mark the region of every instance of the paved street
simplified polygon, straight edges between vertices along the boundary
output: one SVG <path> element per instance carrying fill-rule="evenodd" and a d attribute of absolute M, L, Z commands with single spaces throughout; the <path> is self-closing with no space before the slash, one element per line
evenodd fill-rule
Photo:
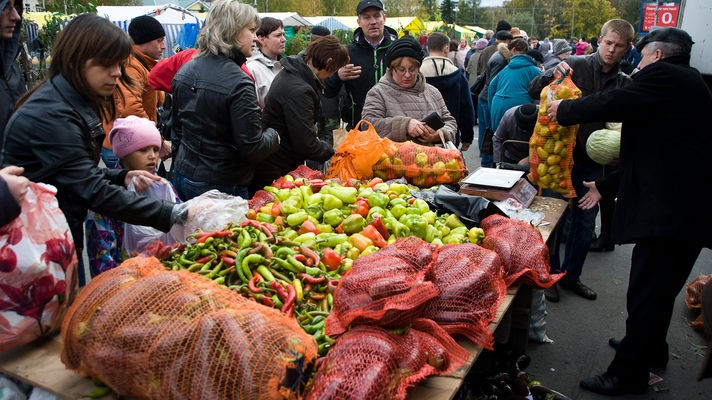
<path fill-rule="evenodd" d="M 609 337 L 622 337 L 625 329 L 625 300 L 632 245 L 617 246 L 613 252 L 588 254 L 581 280 L 598 292 L 598 299 L 592 302 L 567 291 L 561 291 L 561 302 L 548 304 L 547 335 L 555 342 L 550 344 L 529 343 L 528 353 L 532 357 L 531 365 L 525 370 L 545 385 L 577 400 L 596 400 L 609 398 L 581 390 L 578 385 L 579 379 L 604 372 L 614 355 L 614 350 L 607 345 Z M 649 390 L 645 395 L 616 397 L 625 400 L 697 400 L 712 399 L 712 378 L 698 383 L 696 379 L 706 344 L 701 335 L 690 328 L 689 323 L 697 315 L 688 311 L 684 304 L 684 290 L 677 298 L 668 338 L 671 353 L 668 368 L 658 373 L 664 380 L 657 385 L 660 391 Z M 712 251 L 705 248 L 698 260 L 688 282 L 702 274 L 712 274 Z M 466 163 L 471 172 L 480 165 L 476 142 L 465 154 Z"/>

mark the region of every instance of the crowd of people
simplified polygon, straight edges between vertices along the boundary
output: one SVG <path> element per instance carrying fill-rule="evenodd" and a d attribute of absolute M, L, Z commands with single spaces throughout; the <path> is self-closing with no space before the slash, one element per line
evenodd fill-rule
<path fill-rule="evenodd" d="M 611 251 L 615 243 L 634 243 L 625 338 L 615 343 L 617 354 L 606 373 L 580 381 L 584 389 L 611 395 L 642 392 L 646 387 L 650 367 L 668 362 L 665 338 L 675 299 L 702 248 L 712 246 L 711 216 L 676 207 L 672 196 L 695 196 L 696 183 L 712 180 L 703 152 L 712 146 L 711 135 L 698 133 L 712 104 L 712 96 L 698 72 L 688 66 L 693 38 L 675 27 L 652 31 L 634 46 L 634 30 L 629 22 L 614 18 L 603 25 L 597 38 L 538 39 L 503 21 L 475 41 L 455 40 L 438 31 L 417 40 L 388 27 L 382 0 L 360 0 L 355 11 L 358 24 L 351 43 L 345 47 L 324 27 L 314 27 L 308 48 L 298 55 L 285 57 L 285 31 L 281 20 L 259 16 L 255 8 L 237 0 L 214 0 L 199 35 L 196 47 L 161 60 L 166 35 L 159 21 L 149 16 L 134 18 L 125 32 L 104 18 L 91 14 L 78 15 L 65 26 L 55 42 L 47 79 L 28 91 L 16 63 L 22 12 L 21 2 L 0 0 L 2 88 L 0 92 L 0 225 L 17 217 L 30 180 L 55 185 L 60 207 L 68 221 L 78 254 L 83 250 L 85 232 L 92 276 L 115 266 L 126 256 L 121 243 L 123 223 L 150 226 L 164 232 L 185 221 L 191 211 L 185 202 L 212 189 L 245 198 L 306 161 L 323 168 L 335 153 L 331 132 L 342 121 L 350 131 L 362 120 L 371 122 L 381 137 L 432 146 L 449 140 L 464 153 L 476 140 L 482 167 L 494 167 L 498 162 L 527 165 L 527 142 L 535 126 L 541 89 L 567 73 L 584 94 L 580 100 L 551 103 L 548 117 L 565 125 L 580 124 L 571 175 L 577 195 L 554 236 L 550 251 L 552 272 L 567 272 L 561 283 L 545 293 L 549 302 L 559 301 L 559 287 L 592 301 L 598 294 L 580 281 L 588 251 Z M 601 167 L 584 152 L 587 137 L 610 121 L 623 122 L 619 164 Z M 142 195 L 152 185 L 165 185 L 175 196 L 169 200 Z M 686 154 L 687 161 L 672 168 L 662 160 L 669 154 Z M 156 174 L 161 161 L 171 158 L 172 168 L 166 179 Z M 436 112 L 444 126 L 434 128 L 422 119 Z M 602 231 L 595 242 L 595 220 L 600 202 Z M 649 110 L 667 110 L 652 118 Z M 80 265 L 80 285 L 87 280 Z M 670 131 L 682 136 L 670 141 Z M 565 242 L 563 261 L 559 245 Z M 665 248 L 676 247 L 674 256 Z"/>

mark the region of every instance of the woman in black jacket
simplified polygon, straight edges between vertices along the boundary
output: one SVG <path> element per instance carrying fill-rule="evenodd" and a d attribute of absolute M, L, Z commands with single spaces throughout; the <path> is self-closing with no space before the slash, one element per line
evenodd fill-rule
<path fill-rule="evenodd" d="M 323 162 L 329 160 L 334 153 L 332 145 L 319 139 L 316 125 L 319 120 L 321 107 L 320 96 L 324 87 L 322 82 L 340 68 L 348 63 L 349 57 L 347 50 L 333 34 L 319 38 L 315 38 L 310 44 L 304 56 L 290 56 L 281 61 L 283 69 L 274 79 L 266 99 L 263 121 L 264 125 L 279 131 L 281 142 L 279 150 L 260 164 L 252 186 L 253 191 L 270 184 L 278 177 L 289 172 L 307 160 Z"/>
<path fill-rule="evenodd" d="M 212 189 L 248 199 L 248 187 L 255 173 L 255 165 L 277 150 L 279 146 L 279 135 L 272 129 L 262 130 L 261 110 L 257 100 L 254 83 L 240 68 L 251 54 L 251 48 L 259 22 L 259 18 L 254 8 L 237 0 L 219 0 L 213 2 L 198 39 L 199 53 L 179 70 L 172 82 L 173 94 L 172 118 L 174 122 L 172 141 L 174 156 L 173 183 L 181 199 L 188 200 Z"/>
<path fill-rule="evenodd" d="M 97 166 L 104 133 L 99 115 L 114 119 L 113 97 L 123 70 L 123 64 L 131 52 L 131 39 L 119 28 L 106 19 L 93 14 L 83 14 L 72 20 L 62 31 L 56 41 L 47 80 L 36 87 L 22 99 L 19 107 L 8 122 L 0 149 L 0 165 L 16 165 L 24 168 L 24 175 L 31 180 L 50 184 L 56 187 L 59 206 L 67 218 L 75 243 L 76 252 L 80 255 L 83 248 L 83 222 L 89 209 L 133 224 L 151 226 L 167 232 L 173 223 L 183 222 L 188 215 L 184 205 L 176 205 L 142 196 L 124 188 L 133 180 L 140 192 L 160 178 L 145 171 L 108 170 Z M 80 285 L 85 281 L 81 262 L 79 272 Z"/>

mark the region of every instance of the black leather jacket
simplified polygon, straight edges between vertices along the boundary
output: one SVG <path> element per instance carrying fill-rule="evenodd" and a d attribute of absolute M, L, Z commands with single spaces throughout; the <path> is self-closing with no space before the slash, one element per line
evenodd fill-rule
<path fill-rule="evenodd" d="M 17 165 L 25 168 L 24 175 L 34 181 L 51 184 L 57 188 L 57 200 L 69 223 L 78 250 L 83 248 L 83 222 L 89 209 L 132 224 L 152 226 L 167 232 L 170 228 L 170 220 L 173 204 L 149 198 L 127 190 L 123 186 L 126 171 L 98 168 L 99 153 L 104 134 L 100 119 L 76 90 L 60 75 L 47 81 L 16 111 L 8 122 L 3 140 L 0 144 L 0 165 Z"/>
<path fill-rule="evenodd" d="M 181 175 L 193 181 L 230 185 L 247 186 L 254 177 L 254 165 L 279 149 L 278 133 L 272 129 L 262 130 L 261 111 L 256 96 L 254 82 L 241 70 L 240 65 L 246 61 L 243 55 L 236 61 L 223 55 L 208 55 L 193 59 L 182 67 L 172 81 L 173 95 L 173 132 L 174 166 Z"/>

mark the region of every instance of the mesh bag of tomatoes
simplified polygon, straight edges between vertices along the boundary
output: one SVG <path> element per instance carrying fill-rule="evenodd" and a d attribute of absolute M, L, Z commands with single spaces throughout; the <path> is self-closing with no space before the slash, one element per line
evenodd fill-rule
<path fill-rule="evenodd" d="M 421 187 L 429 187 L 440 184 L 448 184 L 455 183 L 467 175 L 467 170 L 464 164 L 461 153 L 456 149 L 447 149 L 439 147 L 419 145 L 410 141 L 404 142 L 394 142 L 388 139 L 384 139 L 387 143 L 386 150 L 379 157 L 373 168 L 373 176 L 386 180 L 404 177 L 411 184 Z"/>
<path fill-rule="evenodd" d="M 96 276 L 81 292 L 63 321 L 61 359 L 67 368 L 83 372 L 101 380 L 120 396 L 148 399 L 279 399 L 299 396 L 303 387 L 302 380 L 317 357 L 315 341 L 301 329 L 294 320 L 281 315 L 279 311 L 251 302 L 203 277 L 187 271 L 168 271 L 156 258 L 136 258 L 125 261 L 121 266 Z"/>
<path fill-rule="evenodd" d="M 470 353 L 458 345 L 445 331 L 432 321 L 420 318 L 412 321 L 411 326 L 403 330 L 389 330 L 374 326 L 356 326 L 337 339 L 331 351 L 321 360 L 316 374 L 307 388 L 306 399 L 405 399 L 409 388 L 429 375 L 442 375 L 452 373 L 466 362 Z"/>
<path fill-rule="evenodd" d="M 568 74 L 556 80 L 542 90 L 537 120 L 534 130 L 529 142 L 529 155 L 530 171 L 528 175 L 529 180 L 541 189 L 549 189 L 568 198 L 577 197 L 571 181 L 571 170 L 573 166 L 573 152 L 576 141 L 576 136 L 579 125 L 562 126 L 550 120 L 547 114 L 548 103 L 555 100 L 574 99 L 581 97 L 581 91 L 573 82 Z"/>
<path fill-rule="evenodd" d="M 432 320 L 441 326 L 451 335 L 462 335 L 484 348 L 493 349 L 494 339 L 489 326 L 506 294 L 506 289 L 500 257 L 494 252 L 473 244 L 461 244 L 459 245 L 446 245 L 438 249 L 437 257 L 428 271 L 426 278 L 434 283 L 439 293 L 435 298 L 429 300 L 421 316 Z"/>
<path fill-rule="evenodd" d="M 483 220 L 480 225 L 486 234 L 481 246 L 497 253 L 501 260 L 504 272 L 504 278 L 508 287 L 517 281 L 541 288 L 548 288 L 554 284 L 563 277 L 564 273 L 551 275 L 550 270 L 548 246 L 544 243 L 540 232 L 528 222 L 512 219 L 499 215 L 491 215 Z"/>

